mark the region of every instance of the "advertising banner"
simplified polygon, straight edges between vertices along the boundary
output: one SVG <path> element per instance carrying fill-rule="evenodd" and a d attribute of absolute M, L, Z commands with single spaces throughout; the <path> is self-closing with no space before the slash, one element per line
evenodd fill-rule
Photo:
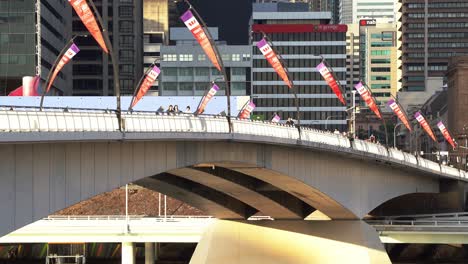
<path fill-rule="evenodd" d="M 368 87 L 361 82 L 358 82 L 354 87 L 358 92 L 371 110 L 375 113 L 378 118 L 382 119 L 382 118 L 379 107 L 378 106 L 376 103 L 376 102 L 368 88 Z"/>
<path fill-rule="evenodd" d="M 286 84 L 289 88 L 292 88 L 292 82 L 290 81 L 286 71 L 281 62 L 278 56 L 271 47 L 268 42 L 264 37 L 262 40 L 257 43 L 257 46 L 260 50 L 269 63 L 280 77 Z"/>
<path fill-rule="evenodd" d="M 134 99 L 132 103 L 131 108 L 133 108 L 137 103 L 147 92 L 153 84 L 159 75 L 160 73 L 160 69 L 156 66 L 154 66 L 151 70 L 146 76 L 144 80 L 141 84 L 138 90 L 138 92 Z"/>
<path fill-rule="evenodd" d="M 441 120 L 437 125 L 444 137 L 447 141 L 452 147 L 454 149 L 455 149 L 457 144 L 454 140 L 452 136 L 450 134 L 448 130 L 445 126 Z"/>
<path fill-rule="evenodd" d="M 250 117 L 251 112 L 255 109 L 256 106 L 255 105 L 252 101 L 249 101 L 243 108 L 240 112 L 238 117 L 241 119 L 249 119 Z"/>
<path fill-rule="evenodd" d="M 80 51 L 78 47 L 73 43 L 70 47 L 65 53 L 62 57 L 59 62 L 56 66 L 51 77 L 47 86 L 46 93 L 49 92 L 50 88 L 58 74 L 65 65 Z"/>
<path fill-rule="evenodd" d="M 272 122 L 277 123 L 281 120 L 280 116 L 279 116 L 276 114 L 275 114 L 271 121 Z"/>
<path fill-rule="evenodd" d="M 326 63 L 322 62 L 315 67 L 335 94 L 343 105 L 346 105 L 346 102 L 344 98 L 342 93 L 341 86 L 335 78 L 330 70 L 325 64 Z"/>
<path fill-rule="evenodd" d="M 109 53 L 101 32 L 93 13 L 88 4 L 86 0 L 67 0 L 72 6 L 77 14 L 80 18 L 82 22 L 99 45 L 106 53 Z"/>
<path fill-rule="evenodd" d="M 435 143 L 437 141 L 433 131 L 430 126 L 427 122 L 424 116 L 418 111 L 415 115 L 416 120 L 420 123 L 421 126 L 431 138 Z"/>
<path fill-rule="evenodd" d="M 181 17 L 181 19 L 192 33 L 195 38 L 198 42 L 210 60 L 217 69 L 221 72 L 221 67 L 216 56 L 214 48 L 211 43 L 205 30 L 199 23 L 198 21 L 190 10 L 187 10 Z"/>
<path fill-rule="evenodd" d="M 409 131 L 412 131 L 412 129 L 409 123 L 409 121 L 407 116 L 402 107 L 397 103 L 395 99 L 390 99 L 387 104 L 397 116 L 400 120 L 406 127 Z"/>
<path fill-rule="evenodd" d="M 197 109 L 196 114 L 202 114 L 205 110 L 206 107 L 209 102 L 216 94 L 219 90 L 219 87 L 215 84 L 213 84 L 213 85 L 208 92 L 202 99 Z"/>

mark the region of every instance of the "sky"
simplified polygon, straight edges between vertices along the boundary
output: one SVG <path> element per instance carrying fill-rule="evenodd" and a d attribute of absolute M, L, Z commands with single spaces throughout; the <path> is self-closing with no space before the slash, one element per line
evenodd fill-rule
<path fill-rule="evenodd" d="M 209 27 L 219 27 L 220 40 L 224 40 L 233 45 L 246 44 L 248 43 L 249 34 L 248 25 L 252 10 L 252 2 L 255 0 L 190 0 L 191 4 L 198 11 Z"/>

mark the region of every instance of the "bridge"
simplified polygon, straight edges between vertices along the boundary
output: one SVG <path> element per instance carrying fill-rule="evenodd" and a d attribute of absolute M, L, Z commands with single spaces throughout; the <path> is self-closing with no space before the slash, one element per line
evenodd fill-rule
<path fill-rule="evenodd" d="M 361 220 L 369 214 L 375 216 L 409 212 L 464 211 L 465 187 L 468 175 L 465 171 L 443 165 L 391 148 L 357 139 L 351 140 L 340 135 L 312 129 L 292 127 L 274 123 L 235 119 L 218 116 L 168 115 L 152 112 L 135 112 L 121 113 L 123 130 L 119 130 L 119 120 L 114 112 L 107 110 L 49 109 L 41 112 L 36 109 L 20 108 L 0 108 L 0 157 L 0 170 L 2 174 L 0 186 L 0 234 L 5 234 L 83 200 L 132 182 L 161 192 L 188 203 L 219 219 L 245 219 L 259 213 L 277 220 L 256 225 L 246 225 L 247 222 L 219 222 L 210 228 L 213 232 L 206 232 L 195 252 L 194 263 L 207 263 L 216 257 L 203 257 L 207 262 L 195 262 L 217 241 L 226 241 L 226 230 L 238 230 L 232 233 L 255 233 L 264 238 L 274 238 L 275 234 L 271 229 L 278 230 L 282 240 L 289 238 L 304 242 L 312 237 L 317 251 L 328 252 L 322 240 L 351 244 L 349 255 L 361 259 L 360 263 L 389 263 L 375 231 Z M 302 220 L 315 211 L 320 211 L 333 220 L 326 223 Z M 231 240 L 230 248 L 244 248 L 240 235 Z M 230 254 L 222 250 L 211 250 L 211 254 Z M 262 261 L 268 262 L 272 256 L 261 255 Z M 336 258 L 335 254 L 323 254 L 324 258 Z M 359 245 L 360 250 L 355 250 L 354 246 Z M 297 250 L 303 247 L 298 243 Z"/>

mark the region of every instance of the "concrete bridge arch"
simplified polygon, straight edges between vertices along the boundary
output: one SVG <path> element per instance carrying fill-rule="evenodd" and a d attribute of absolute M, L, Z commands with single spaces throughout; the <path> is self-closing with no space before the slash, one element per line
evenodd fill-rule
<path fill-rule="evenodd" d="M 248 216 L 260 206 L 282 208 L 283 212 L 277 211 L 287 219 L 288 211 L 283 209 L 289 207 L 289 213 L 299 218 L 316 208 L 333 219 L 360 219 L 384 201 L 404 194 L 418 192 L 439 192 L 438 178 L 426 175 L 422 172 L 410 171 L 389 165 L 339 154 L 291 146 L 272 145 L 226 141 L 195 141 L 140 141 L 116 142 L 46 143 L 5 144 L 0 146 L 0 169 L 1 173 L 0 196 L 1 223 L 0 234 L 5 234 L 59 210 L 96 195 L 132 182 L 139 182 L 163 175 L 182 173 L 192 170 L 207 174 L 210 166 L 238 175 L 243 175 L 246 180 L 265 183 L 261 201 L 254 205 L 247 200 L 235 199 L 245 209 L 244 216 Z M 176 176 L 203 186 L 203 182 L 194 181 L 188 177 Z M 282 194 L 268 194 L 268 188 L 272 188 Z M 211 188 L 227 197 L 226 190 Z M 248 189 L 248 184 L 236 182 L 237 185 Z M 262 205 L 262 201 L 274 201 L 271 205 Z M 221 180 L 233 182 L 232 176 Z M 251 188 L 250 193 L 256 194 Z"/>

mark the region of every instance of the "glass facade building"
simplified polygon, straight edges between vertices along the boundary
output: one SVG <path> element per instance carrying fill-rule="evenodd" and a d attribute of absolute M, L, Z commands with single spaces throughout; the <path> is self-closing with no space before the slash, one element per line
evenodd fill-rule
<path fill-rule="evenodd" d="M 110 38 L 113 44 L 114 51 L 119 69 L 119 78 L 121 93 L 123 95 L 132 95 L 136 85 L 143 74 L 143 40 L 141 36 L 143 35 L 143 11 L 142 0 L 121 0 L 117 1 L 101 0 L 94 0 L 97 7 L 109 32 Z M 77 45 L 82 48 L 79 55 L 73 61 L 73 91 L 72 95 L 89 96 L 107 96 L 114 95 L 114 83 L 112 63 L 110 56 L 103 52 L 94 39 L 89 37 L 77 39 Z M 77 15 L 73 12 L 73 34 L 87 34 L 87 30 Z"/>
<path fill-rule="evenodd" d="M 405 91 L 425 91 L 428 85 L 427 80 L 432 77 L 445 77 L 449 58 L 468 54 L 468 0 L 447 1 L 443 0 L 420 1 L 416 0 L 399 0 L 400 4 L 400 25 L 399 30 L 401 34 L 401 42 L 400 42 L 402 70 L 402 86 Z"/>
<path fill-rule="evenodd" d="M 279 3 L 276 9 L 263 7 L 259 4 L 253 4 L 252 31 L 260 33 L 253 34 L 252 53 L 252 97 L 257 107 L 253 113 L 262 116 L 266 119 L 270 119 L 275 112 L 284 120 L 296 116 L 296 108 L 293 93 L 285 84 L 272 68 L 256 46 L 257 42 L 263 37 L 261 32 L 265 32 L 276 50 L 282 57 L 289 70 L 290 77 L 294 82 L 299 99 L 301 124 L 320 129 L 338 129 L 344 132 L 347 126 L 345 107 L 340 102 L 315 67 L 321 62 L 322 55 L 332 68 L 338 80 L 344 89 L 349 89 L 346 85 L 346 25 L 328 25 L 331 18 L 330 12 L 310 12 L 306 10 L 291 12 L 285 11 Z"/>
<path fill-rule="evenodd" d="M 0 95 L 5 95 L 22 84 L 22 77 L 40 75 L 43 83 L 46 80 L 48 73 L 60 51 L 65 45 L 71 35 L 71 25 L 70 21 L 71 13 L 71 8 L 67 2 L 63 0 L 38 1 L 34 0 L 9 0 L 7 1 L 0 1 Z M 52 88 L 52 93 L 63 94 L 67 94 L 71 89 L 70 85 L 66 84 L 71 80 L 70 71 L 70 67 L 64 67 L 63 71 L 58 76 Z"/>

